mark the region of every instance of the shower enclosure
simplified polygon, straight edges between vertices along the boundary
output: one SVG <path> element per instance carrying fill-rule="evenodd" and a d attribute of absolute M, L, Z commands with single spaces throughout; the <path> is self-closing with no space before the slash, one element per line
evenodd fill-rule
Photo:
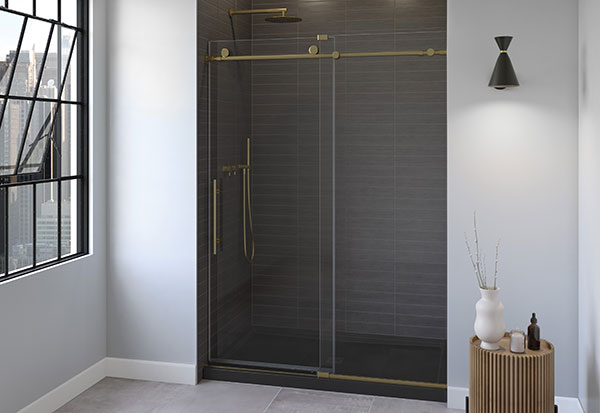
<path fill-rule="evenodd" d="M 445 400 L 446 377 L 445 274 L 445 32 L 299 37 L 295 38 L 209 41 L 208 80 L 210 189 L 209 364 L 204 373 L 209 377 L 293 385 L 306 387 Z"/>

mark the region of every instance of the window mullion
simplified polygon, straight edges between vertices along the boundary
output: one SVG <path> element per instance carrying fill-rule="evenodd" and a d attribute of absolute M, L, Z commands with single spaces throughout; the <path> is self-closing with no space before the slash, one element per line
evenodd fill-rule
<path fill-rule="evenodd" d="M 8 80 L 6 94 L 10 96 L 10 91 L 13 81 L 18 61 L 18 59 L 21 49 L 25 32 L 26 30 L 28 19 L 29 18 L 25 17 L 23 23 L 22 28 L 17 46 L 15 57 Z M 8 103 L 8 99 L 6 99 L 5 103 L 0 110 L 0 129 L 4 118 L 4 114 Z"/>
<path fill-rule="evenodd" d="M 4 253 L 5 263 L 5 276 L 9 276 L 9 198 L 10 190 L 7 186 L 4 190 L 4 208 L 5 212 L 4 219 L 4 228 L 5 226 L 4 237 L 5 249 Z"/>
<path fill-rule="evenodd" d="M 18 174 L 19 169 L 24 148 L 28 132 L 29 127 L 32 119 L 33 111 L 36 103 L 35 98 L 37 98 L 38 93 L 41 83 L 44 72 L 48 54 L 51 43 L 55 25 L 52 24 L 42 60 L 41 67 L 33 95 L 34 99 L 29 110 L 26 122 L 25 122 L 23 135 L 15 166 L 15 174 Z"/>

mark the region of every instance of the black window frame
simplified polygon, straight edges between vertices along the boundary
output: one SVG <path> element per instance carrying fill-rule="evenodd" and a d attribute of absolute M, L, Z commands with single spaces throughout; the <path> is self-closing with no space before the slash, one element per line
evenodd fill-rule
<path fill-rule="evenodd" d="M 68 62 L 65 66 L 65 77 L 70 68 L 71 59 L 76 48 L 77 64 L 77 72 L 71 72 L 71 76 L 76 76 L 77 88 L 77 97 L 75 101 L 63 100 L 62 92 L 64 87 L 62 79 L 57 99 L 38 97 L 39 80 L 33 97 L 17 96 L 11 95 L 10 85 L 14 71 L 10 74 L 9 87 L 4 94 L 0 93 L 0 102 L 7 104 L 9 100 L 32 101 L 27 117 L 31 118 L 36 102 L 49 102 L 56 103 L 55 117 L 64 104 L 79 108 L 71 114 L 77 117 L 77 130 L 75 136 L 77 140 L 77 173 L 62 177 L 61 161 L 53 166 L 50 178 L 45 167 L 41 172 L 31 173 L 19 172 L 23 148 L 27 139 L 27 131 L 23 136 L 15 167 L 14 173 L 9 175 L 0 175 L 0 208 L 3 212 L 3 225 L 0 225 L 0 235 L 3 239 L 3 247 L 0 251 L 3 255 L 4 267 L 0 273 L 0 283 L 37 271 L 57 265 L 89 254 L 89 128 L 89 0 L 76 0 L 77 8 L 77 22 L 76 26 L 62 22 L 62 1 L 57 0 L 57 20 L 37 16 L 37 2 L 46 0 L 32 0 L 32 14 L 10 9 L 10 0 L 0 0 L 0 13 L 9 13 L 23 17 L 24 21 L 16 53 L 18 58 L 28 19 L 37 20 L 52 24 L 43 58 L 43 62 L 40 74 L 41 79 L 48 54 L 48 47 L 54 31 L 57 27 L 63 27 L 74 31 L 75 35 Z M 9 188 L 21 187 L 30 186 L 32 190 L 32 265 L 11 272 L 9 262 Z M 41 263 L 36 263 L 36 230 L 37 226 L 36 197 L 38 184 L 56 183 L 57 193 L 57 258 Z M 64 182 L 77 182 L 77 199 L 71 199 L 71 203 L 76 203 L 77 213 L 77 252 L 62 256 L 62 187 Z M 46 152 L 56 149 L 54 144 L 49 143 Z M 1 116 L 4 112 L 5 108 L 0 108 Z M 47 153 L 44 159 L 49 163 Z M 29 126 L 30 118 L 25 125 Z"/>

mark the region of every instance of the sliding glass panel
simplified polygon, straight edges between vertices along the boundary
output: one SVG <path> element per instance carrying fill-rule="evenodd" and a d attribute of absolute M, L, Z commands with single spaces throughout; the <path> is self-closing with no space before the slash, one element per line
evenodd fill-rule
<path fill-rule="evenodd" d="M 213 200 L 213 179 L 217 182 L 216 208 L 217 254 L 213 256 L 210 282 L 211 304 L 210 361 L 256 366 L 313 370 L 333 365 L 332 248 L 321 248 L 322 243 L 332 243 L 333 80 L 335 60 L 327 59 L 258 60 L 234 62 L 215 62 L 210 64 L 210 124 L 211 200 Z M 295 39 L 282 40 L 220 41 L 210 43 L 210 54 L 216 56 L 307 54 L 310 46 L 319 46 L 321 54 L 333 52 L 333 40 L 319 43 L 315 38 Z"/>

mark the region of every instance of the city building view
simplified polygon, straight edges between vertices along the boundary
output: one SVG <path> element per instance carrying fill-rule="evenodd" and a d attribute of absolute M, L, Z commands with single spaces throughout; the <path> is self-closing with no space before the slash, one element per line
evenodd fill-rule
<path fill-rule="evenodd" d="M 51 99 L 59 99 L 61 82 L 65 82 L 63 98 L 71 93 L 70 73 L 65 73 L 74 35 L 55 30 L 48 46 L 49 23 L 45 32 L 38 27 L 33 26 L 32 35 L 25 33 L 20 51 L 10 50 L 0 59 L 0 93 L 11 97 L 0 101 L 0 114 L 4 114 L 0 121 L 0 178 L 8 179 L 11 174 L 29 174 L 33 180 L 53 178 L 70 175 L 73 169 L 71 163 L 71 135 L 76 116 L 70 105 L 60 105 Z M 26 268 L 34 263 L 41 263 L 58 258 L 59 220 L 59 208 L 61 216 L 60 245 L 62 256 L 70 254 L 72 239 L 71 227 L 72 207 L 71 198 L 75 193 L 76 184 L 69 182 L 53 182 L 11 187 L 3 190 L 0 195 L 2 212 L 8 204 L 8 237 L 0 237 L 3 253 L 8 246 L 8 268 L 10 272 Z M 0 272 L 6 272 L 6 252 L 0 255 Z M 5 222 L 0 222 L 1 234 L 5 231 Z M 46 46 L 49 50 L 46 59 L 44 57 Z M 60 49 L 56 44 L 60 38 Z M 60 193 L 57 185 L 62 185 Z M 36 243 L 34 248 L 34 230 Z"/>

